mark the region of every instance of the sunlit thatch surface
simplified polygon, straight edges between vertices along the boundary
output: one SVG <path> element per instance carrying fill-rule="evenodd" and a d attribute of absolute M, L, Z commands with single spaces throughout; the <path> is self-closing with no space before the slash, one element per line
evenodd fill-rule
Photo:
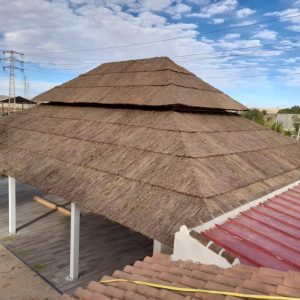
<path fill-rule="evenodd" d="M 171 244 L 174 232 L 178 230 L 181 225 L 196 226 L 294 181 L 300 179 L 300 144 L 295 141 L 256 124 L 240 116 L 227 113 L 199 113 L 115 108 L 42 105 L 24 112 L 16 113 L 1 120 L 0 131 L 0 171 L 36 187 L 47 193 L 57 195 L 142 233 L 167 244 Z"/>
<path fill-rule="evenodd" d="M 154 106 L 168 106 L 173 105 L 194 107 L 201 108 L 212 108 L 232 110 L 246 110 L 247 108 L 222 92 L 216 89 L 190 72 L 176 64 L 168 58 L 164 57 L 136 60 L 103 64 L 96 68 L 64 84 L 54 88 L 34 98 L 34 100 L 40 103 L 56 102 L 71 103 L 90 103 L 113 104 L 124 104 Z"/>

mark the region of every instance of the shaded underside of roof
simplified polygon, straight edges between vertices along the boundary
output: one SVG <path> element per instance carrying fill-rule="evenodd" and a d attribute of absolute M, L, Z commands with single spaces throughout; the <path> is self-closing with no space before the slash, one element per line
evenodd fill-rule
<path fill-rule="evenodd" d="M 70 81 L 52 89 L 34 98 L 34 100 L 40 103 L 56 102 L 69 103 L 92 103 L 109 104 L 113 105 L 118 104 L 152 106 L 166 106 L 179 105 L 200 108 L 210 108 L 228 110 L 247 110 L 247 108 L 227 95 L 216 89 L 190 72 L 176 64 L 166 57 L 109 63 L 104 64 Z"/>
<path fill-rule="evenodd" d="M 242 262 L 249 265 L 261 267 L 268 267 L 280 270 L 300 271 L 300 185 L 270 199 L 261 204 L 242 213 L 237 217 L 229 220 L 224 223 L 206 231 L 201 234 L 223 247 Z"/>
<path fill-rule="evenodd" d="M 256 124 L 241 116 L 227 113 L 219 114 L 206 114 L 169 111 L 158 111 L 93 107 L 82 107 L 42 105 L 26 111 L 12 114 L 0 120 L 0 171 L 36 187 L 49 194 L 53 194 L 77 203 L 83 207 L 133 229 L 149 237 L 171 246 L 174 234 L 183 223 L 190 227 L 196 226 L 292 182 L 300 179 L 300 146 L 294 139 L 288 138 Z"/>
<path fill-rule="evenodd" d="M 292 272 L 283 272 L 266 268 L 256 268 L 244 265 L 237 265 L 228 269 L 224 269 L 211 265 L 203 265 L 195 263 L 178 261 L 172 261 L 169 257 L 162 255 L 156 255 L 152 257 L 147 257 L 142 261 L 138 261 L 132 266 L 126 266 L 123 271 L 118 270 L 114 272 L 112 276 L 105 276 L 100 280 L 122 279 L 130 281 L 140 281 L 169 286 L 225 292 L 230 292 L 243 294 L 280 296 L 291 297 L 300 297 L 299 280 L 300 282 L 300 273 Z M 116 282 L 108 284 L 104 284 L 97 282 L 91 282 L 85 289 L 81 288 L 77 288 L 72 296 L 63 295 L 61 300 L 82 299 L 80 300 L 99 299 L 107 300 L 112 299 L 138 299 L 142 300 L 151 299 L 164 300 L 168 299 L 181 300 L 201 299 L 206 300 L 215 300 L 244 299 L 237 297 L 200 293 L 184 293 L 136 284 L 129 282 Z"/>

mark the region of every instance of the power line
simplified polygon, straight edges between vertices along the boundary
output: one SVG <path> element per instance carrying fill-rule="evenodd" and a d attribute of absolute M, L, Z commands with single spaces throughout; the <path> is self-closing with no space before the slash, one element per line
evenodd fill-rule
<path fill-rule="evenodd" d="M 300 40 L 288 40 L 290 41 L 283 40 L 285 41 L 275 42 L 277 43 L 260 44 L 262 45 L 244 47 L 232 48 L 218 51 L 214 51 L 198 53 L 192 53 L 184 55 L 169 56 L 171 57 L 169 58 L 182 58 L 187 57 L 200 55 L 207 54 L 211 54 L 236 51 L 243 50 L 259 48 L 266 47 L 275 46 L 283 44 L 288 44 L 286 43 L 293 44 L 299 42 L 300 42 Z M 75 58 L 70 57 L 68 58 L 62 58 L 65 60 L 71 60 L 78 61 L 78 57 L 73 57 Z M 99 62 L 104 60 L 98 59 L 94 59 L 90 58 L 92 59 L 84 59 L 84 61 L 95 61 Z M 48 56 L 44 56 L 49 58 L 51 58 Z M 278 48 L 277 52 L 279 50 Z M 83 60 L 82 57 L 81 60 Z"/>
<path fill-rule="evenodd" d="M 163 39 L 144 42 L 127 44 L 98 48 L 86 49 L 71 50 L 65 51 L 41 51 L 44 53 L 55 53 L 53 54 L 71 53 L 83 52 L 96 51 L 115 49 L 131 47 L 150 44 L 163 42 L 181 39 L 193 37 L 195 36 L 195 34 L 191 35 L 189 35 L 178 37 Z M 289 14 L 282 17 L 267 20 L 243 25 L 228 27 L 222 29 L 218 29 L 201 33 L 197 33 L 196 32 L 196 36 L 200 35 L 200 36 L 217 33 L 227 31 L 232 31 L 230 30 L 245 28 L 254 26 L 268 23 L 280 21 L 286 19 L 292 18 L 300 16 L 300 12 L 299 14 Z M 41 52 L 25 52 L 29 54 L 31 53 L 39 55 Z"/>
<path fill-rule="evenodd" d="M 299 48 L 298 50 L 288 50 L 295 47 L 292 47 L 287 49 L 269 50 L 263 50 L 255 52 L 252 52 L 248 54 L 234 54 L 228 55 L 214 56 L 202 57 L 194 59 L 180 60 L 176 61 L 179 62 L 190 62 L 207 59 L 215 59 L 228 57 L 232 57 L 255 56 L 262 53 L 262 54 L 266 53 L 283 51 L 286 52 L 299 52 Z"/>
<path fill-rule="evenodd" d="M 221 76 L 217 76 L 209 77 L 203 76 L 206 78 L 214 79 L 221 78 L 232 78 L 249 77 L 261 77 L 278 76 L 287 76 L 300 75 L 300 72 L 298 72 L 289 74 L 284 73 L 280 73 L 266 74 L 262 74 L 244 75 L 237 75 Z"/>
<path fill-rule="evenodd" d="M 226 50 L 215 51 L 199 53 L 195 53 L 184 55 L 172 56 L 173 58 L 177 58 L 194 56 L 206 54 L 210 54 L 228 52 L 243 50 L 259 48 L 263 47 L 274 46 L 287 43 L 295 43 L 300 42 L 300 40 L 292 40 L 290 41 L 283 41 L 274 43 L 264 44 L 256 46 L 241 47 L 228 49 Z M 281 49 L 276 49 L 273 51 L 277 51 Z"/>
<path fill-rule="evenodd" d="M 286 67 L 300 67 L 300 65 L 290 64 L 286 64 L 284 65 L 277 66 L 275 65 L 247 65 L 243 66 L 237 65 L 239 66 L 235 66 L 225 67 L 227 66 L 221 67 L 209 67 L 194 69 L 193 67 L 193 70 L 200 70 L 198 71 L 207 70 L 223 70 L 246 69 L 256 69 L 258 68 L 283 69 Z M 67 75 L 72 76 L 76 75 L 73 73 L 79 73 L 77 72 L 72 73 L 56 72 L 48 72 L 27 68 L 27 72 L 31 72 L 48 74 L 57 75 Z M 75 70 L 77 71 L 82 69 L 67 69 L 70 70 Z M 61 70 L 59 69 L 47 69 L 50 70 Z"/>
<path fill-rule="evenodd" d="M 229 54 L 214 56 L 201 56 L 197 58 L 185 59 L 181 60 L 177 60 L 177 62 L 191 62 L 204 60 L 215 59 L 231 57 L 242 57 L 257 56 L 261 54 L 265 54 L 277 52 L 299 52 L 299 46 L 295 46 L 293 47 L 277 49 L 265 50 L 256 51 L 252 51 L 248 53 L 234 54 Z M 63 63 L 59 64 L 51 63 L 39 63 L 30 61 L 26 61 L 26 63 L 31 64 L 47 65 L 67 67 L 77 66 L 79 64 L 77 63 Z M 90 65 L 94 66 L 94 65 L 98 66 L 99 65 L 94 62 L 83 62 L 81 67 L 76 69 L 80 70 L 89 67 Z M 294 49 L 295 48 L 298 50 L 291 50 L 289 49 Z M 229 50 L 230 53 L 233 50 Z M 227 51 L 222 51 L 225 52 Z"/>

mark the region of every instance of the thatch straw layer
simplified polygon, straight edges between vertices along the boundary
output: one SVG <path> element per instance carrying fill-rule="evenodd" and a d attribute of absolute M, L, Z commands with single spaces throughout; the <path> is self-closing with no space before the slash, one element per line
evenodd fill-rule
<path fill-rule="evenodd" d="M 179 66 L 166 57 L 158 58 L 137 60 L 104 64 L 66 83 L 52 89 L 34 98 L 34 100 L 40 103 L 56 102 L 69 103 L 85 103 L 116 104 L 125 104 L 149 106 L 170 106 L 179 105 L 200 108 L 206 108 L 228 110 L 246 110 L 247 108 L 223 93 L 197 77 L 190 72 Z"/>
<path fill-rule="evenodd" d="M 253 200 L 300 178 L 300 146 L 297 142 L 258 125 L 240 116 L 227 113 L 219 114 L 187 113 L 171 111 L 158 111 L 93 107 L 82 107 L 42 105 L 34 109 L 11 115 L 0 121 L 0 171 L 39 188 L 45 192 L 55 194 L 142 233 L 167 244 L 171 244 L 173 235 L 181 225 L 196 226 L 247 202 Z"/>

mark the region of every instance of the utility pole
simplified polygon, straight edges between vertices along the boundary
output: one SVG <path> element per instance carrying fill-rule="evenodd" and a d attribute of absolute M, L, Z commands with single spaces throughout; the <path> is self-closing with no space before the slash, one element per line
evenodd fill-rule
<path fill-rule="evenodd" d="M 3 68 L 4 70 L 9 69 L 9 90 L 8 109 L 8 113 L 9 113 L 16 110 L 15 87 L 15 70 L 18 69 L 22 72 L 24 72 L 24 70 L 23 66 L 24 62 L 23 57 L 24 59 L 24 54 L 13 50 L 7 50 L 3 51 L 4 58 L 1 58 L 0 60 L 8 61 L 8 65 L 4 66 Z M 20 56 L 20 59 L 16 58 L 16 56 Z M 16 65 L 18 64 L 19 66 Z"/>

